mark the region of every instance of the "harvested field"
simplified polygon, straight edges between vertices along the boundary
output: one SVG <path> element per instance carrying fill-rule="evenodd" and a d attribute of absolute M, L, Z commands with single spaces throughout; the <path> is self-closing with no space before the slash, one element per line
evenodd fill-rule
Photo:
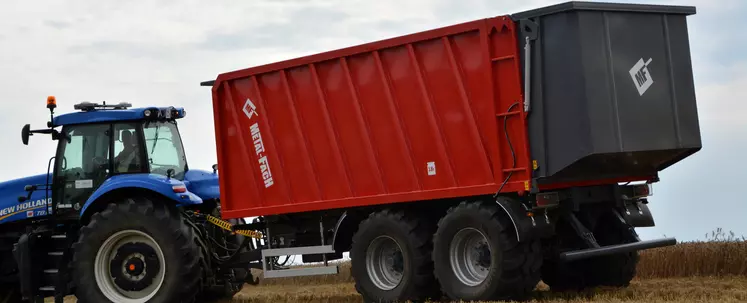
<path fill-rule="evenodd" d="M 593 289 L 579 293 L 558 293 L 549 291 L 546 285 L 540 282 L 532 302 L 723 302 L 747 302 L 747 242 L 744 238 L 738 239 L 732 234 L 725 234 L 718 230 L 709 236 L 710 241 L 681 243 L 675 246 L 642 251 L 638 270 L 638 275 L 629 288 L 605 288 Z M 262 280 L 259 286 L 246 285 L 241 293 L 237 294 L 233 300 L 221 303 L 236 302 L 363 302 L 355 290 L 350 271 L 350 262 L 340 262 L 340 275 Z M 65 302 L 76 302 L 72 297 Z"/>
<path fill-rule="evenodd" d="M 641 279 L 635 280 L 629 288 L 624 289 L 606 288 L 591 290 L 580 293 L 556 293 L 548 291 L 544 284 L 540 284 L 532 302 L 558 303 L 563 302 L 708 302 L 747 302 L 747 277 L 701 277 L 697 278 Z M 360 296 L 356 293 L 353 283 L 337 283 L 333 284 L 307 285 L 294 286 L 278 284 L 254 287 L 247 287 L 230 302 L 324 302 L 363 302 Z"/>

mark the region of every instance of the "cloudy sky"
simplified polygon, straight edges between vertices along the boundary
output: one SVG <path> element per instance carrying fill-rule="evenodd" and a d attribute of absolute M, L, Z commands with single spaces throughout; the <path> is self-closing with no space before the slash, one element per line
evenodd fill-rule
<path fill-rule="evenodd" d="M 19 1 L 0 10 L 0 140 L 0 179 L 4 180 L 45 172 L 47 160 L 54 154 L 55 143 L 44 137 L 34 137 L 29 147 L 21 144 L 20 129 L 26 122 L 37 128 L 44 127 L 49 115 L 44 107 L 46 96 L 55 95 L 60 106 L 58 112 L 71 112 L 73 104 L 82 101 L 130 102 L 137 106 L 154 105 L 174 105 L 187 107 L 189 115 L 180 123 L 191 167 L 207 168 L 216 163 L 210 89 L 197 85 L 200 81 L 212 79 L 220 73 L 467 21 L 525 10 L 560 2 L 543 0 L 459 0 L 299 1 L 293 0 L 213 1 L 71 1 L 63 4 L 59 1 Z M 663 172 L 650 204 L 658 226 L 640 230 L 642 237 L 675 236 L 682 240 L 698 239 L 717 227 L 747 236 L 747 199 L 742 191 L 747 170 L 747 55 L 747 1 L 735 0 L 639 0 L 638 3 L 696 5 L 699 13 L 688 18 L 703 143 L 702 151 Z"/>

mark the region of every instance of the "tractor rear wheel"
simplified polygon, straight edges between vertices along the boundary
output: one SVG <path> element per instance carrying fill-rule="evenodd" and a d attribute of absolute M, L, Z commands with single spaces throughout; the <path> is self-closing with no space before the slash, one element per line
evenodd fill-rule
<path fill-rule="evenodd" d="M 181 215 L 175 210 L 165 205 L 153 202 L 144 198 L 134 198 L 115 204 L 109 204 L 104 211 L 94 214 L 87 226 L 81 228 L 78 240 L 73 246 L 73 275 L 76 288 L 76 296 L 79 302 L 112 302 L 133 303 L 156 302 L 192 302 L 199 289 L 201 268 L 199 248 L 193 240 L 191 228 L 184 224 Z"/>
<path fill-rule="evenodd" d="M 21 302 L 22 297 L 21 296 L 18 285 L 0 285 L 0 303 L 12 303 Z"/>
<path fill-rule="evenodd" d="M 435 225 L 431 221 L 420 216 L 406 216 L 404 212 L 385 210 L 373 213 L 359 225 L 359 229 L 353 238 L 352 248 L 350 252 L 352 267 L 352 273 L 357 290 L 363 297 L 366 302 L 388 302 L 431 299 L 440 299 L 440 293 L 433 274 L 433 263 L 430 257 L 432 247 L 431 238 Z"/>
<path fill-rule="evenodd" d="M 450 209 L 438 224 L 438 230 L 434 237 L 433 259 L 435 264 L 435 273 L 443 291 L 453 300 L 478 301 L 503 300 L 524 300 L 528 298 L 540 280 L 539 270 L 542 262 L 541 247 L 538 241 L 518 242 L 514 228 L 509 217 L 495 204 L 476 202 L 464 202 Z"/>

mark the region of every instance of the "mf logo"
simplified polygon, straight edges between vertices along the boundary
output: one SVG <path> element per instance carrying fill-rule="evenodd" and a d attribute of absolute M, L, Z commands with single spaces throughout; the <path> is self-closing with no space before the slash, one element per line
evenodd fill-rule
<path fill-rule="evenodd" d="M 652 61 L 651 57 L 648 61 L 645 61 L 641 58 L 629 71 L 631 77 L 638 91 L 639 95 L 643 95 L 653 83 L 653 80 L 649 71 L 647 67 Z"/>
<path fill-rule="evenodd" d="M 257 113 L 255 104 L 249 99 L 247 97 L 247 99 L 243 107 L 243 111 L 248 118 L 252 120 L 253 116 L 258 116 L 258 113 Z"/>

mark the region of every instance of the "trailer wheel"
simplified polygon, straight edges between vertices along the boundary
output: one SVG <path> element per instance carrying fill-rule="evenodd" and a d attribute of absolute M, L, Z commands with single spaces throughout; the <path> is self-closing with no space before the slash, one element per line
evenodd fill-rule
<path fill-rule="evenodd" d="M 350 254 L 352 261 L 352 273 L 357 290 L 363 297 L 366 302 L 387 302 L 430 299 L 436 299 L 440 298 L 437 285 L 433 276 L 433 263 L 430 257 L 430 253 L 432 248 L 431 237 L 434 226 L 430 221 L 418 216 L 407 216 L 402 212 L 384 211 L 373 213 L 361 223 L 357 232 L 354 236 Z"/>
<path fill-rule="evenodd" d="M 433 259 L 435 264 L 435 273 L 443 291 L 453 300 L 477 301 L 500 300 L 526 300 L 540 280 L 539 270 L 542 262 L 542 257 L 539 242 L 535 241 L 518 243 L 515 232 L 509 218 L 495 205 L 475 202 L 471 203 L 464 202 L 450 209 L 438 224 L 438 229 L 434 237 Z"/>
<path fill-rule="evenodd" d="M 582 290 L 586 288 L 601 286 L 627 287 L 636 274 L 636 267 L 639 259 L 638 252 L 625 253 L 591 258 L 564 263 L 555 258 L 545 261 L 542 270 L 542 280 L 554 291 Z M 601 218 L 603 224 L 597 224 L 594 233 L 596 240 L 601 246 L 627 243 L 632 242 L 624 235 L 627 231 L 614 224 L 606 224 L 606 222 L 614 222 L 615 218 Z M 578 245 L 575 249 L 582 249 Z"/>
<path fill-rule="evenodd" d="M 129 199 L 117 204 L 109 204 L 104 211 L 94 214 L 87 226 L 81 228 L 78 240 L 73 246 L 73 275 L 76 288 L 75 294 L 79 302 L 112 302 L 133 303 L 156 302 L 192 302 L 199 289 L 201 266 L 199 262 L 200 252 L 192 237 L 192 230 L 183 223 L 181 215 L 168 207 L 143 198 Z"/>
<path fill-rule="evenodd" d="M 604 256 L 591 259 L 589 261 L 588 273 L 590 280 L 594 281 L 595 286 L 627 287 L 636 274 L 636 270 L 639 259 L 639 253 L 635 251 L 626 253 Z M 599 224 L 595 233 L 597 236 L 599 244 L 603 246 L 628 243 L 632 242 L 630 238 L 625 234 L 629 232 L 618 225 L 604 224 Z"/>

